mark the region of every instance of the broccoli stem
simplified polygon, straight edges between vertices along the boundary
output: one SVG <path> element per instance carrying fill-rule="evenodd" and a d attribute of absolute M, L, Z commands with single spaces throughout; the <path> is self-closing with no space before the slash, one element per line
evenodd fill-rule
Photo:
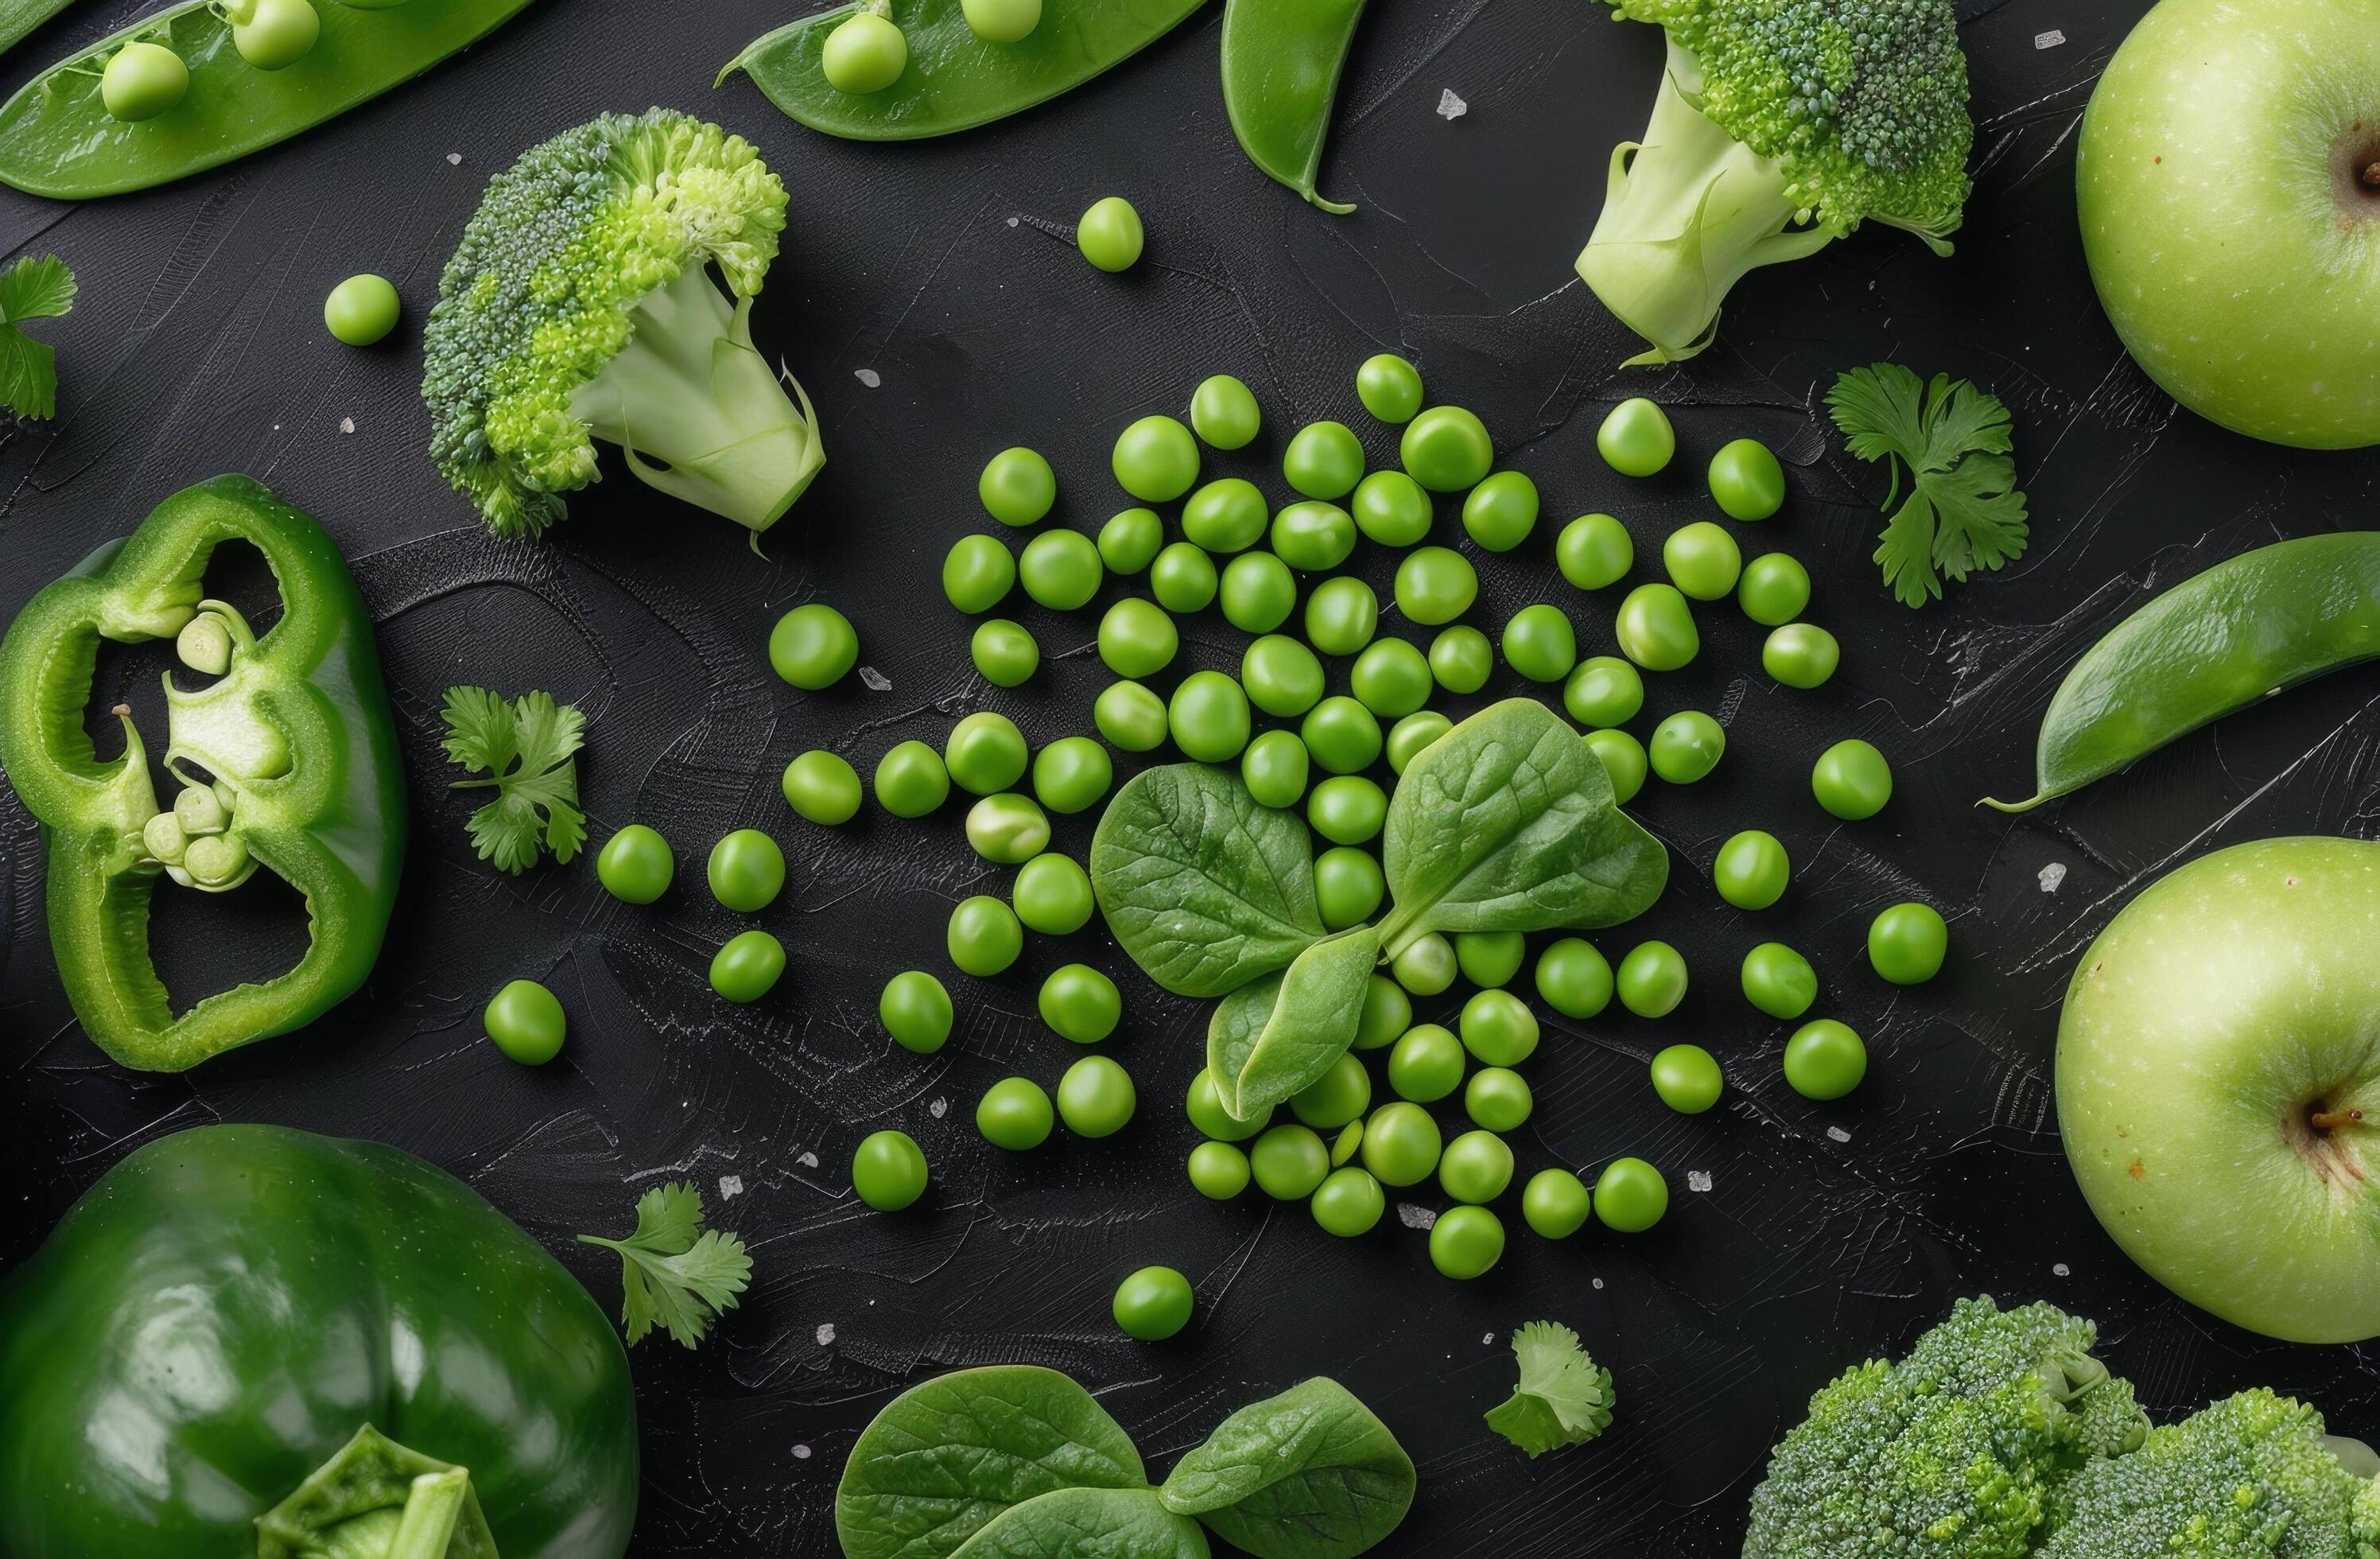
<path fill-rule="evenodd" d="M 647 296 L 631 313 L 632 338 L 600 373 L 574 393 L 570 409 L 597 436 L 623 446 L 634 473 L 650 486 L 737 522 L 758 536 L 782 517 L 825 462 L 806 394 L 797 408 L 783 382 L 752 344 L 748 325 L 751 298 L 730 301 L 702 265 L 690 265 L 675 282 Z"/>

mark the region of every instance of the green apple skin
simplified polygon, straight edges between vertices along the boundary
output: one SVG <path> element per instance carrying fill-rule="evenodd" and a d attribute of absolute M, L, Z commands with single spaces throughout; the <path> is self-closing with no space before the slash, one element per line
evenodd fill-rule
<path fill-rule="evenodd" d="M 2096 1217 L 2129 1255 L 2172 1292 L 2241 1327 L 2286 1341 L 2343 1344 L 2380 1334 L 2380 843 L 2291 836 L 2240 845 L 2188 863 L 2138 895 L 2085 953 L 2070 983 L 2059 1029 L 2055 1089 L 2061 1133 L 2073 1174 Z M 2317 1129 L 2315 1114 L 2338 1121 L 2361 1110 L 2366 1119 Z"/>
<path fill-rule="evenodd" d="M 2380 443 L 2380 183 L 2364 181 L 2380 156 L 2380 0 L 2162 0 L 2122 43 L 2098 83 L 2083 117 L 2076 166 L 2081 229 L 2093 282 L 2124 345 L 2155 382 L 2187 408 L 2250 437 L 2306 448 L 2354 448 Z"/>

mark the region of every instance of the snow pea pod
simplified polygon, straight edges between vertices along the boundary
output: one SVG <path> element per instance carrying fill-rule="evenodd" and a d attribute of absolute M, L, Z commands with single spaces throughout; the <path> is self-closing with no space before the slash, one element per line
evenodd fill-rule
<path fill-rule="evenodd" d="M 1365 0 L 1227 0 L 1221 33 L 1221 79 L 1226 109 L 1235 135 L 1246 154 L 1262 171 L 1322 210 L 1342 215 L 1355 207 L 1324 199 L 1316 189 L 1316 177 L 1343 65 Z"/>
<path fill-rule="evenodd" d="M 489 32 L 525 6 L 529 0 L 415 0 L 385 9 L 322 3 L 320 38 L 312 50 L 285 70 L 259 70 L 239 57 L 227 22 L 209 7 L 212 0 L 183 0 L 59 63 L 30 80 L 0 108 L 0 181 L 30 193 L 56 199 L 86 199 L 148 188 L 213 167 L 288 139 L 401 83 Z M 142 40 L 164 43 L 182 57 L 190 74 L 188 91 L 176 104 L 153 119 L 130 124 L 112 117 L 101 103 L 98 70 L 119 45 Z"/>
<path fill-rule="evenodd" d="M 0 53 L 12 48 L 42 25 L 66 8 L 73 0 L 0 0 Z"/>
<path fill-rule="evenodd" d="M 959 0 L 896 0 L 892 15 L 909 44 L 906 67 L 890 87 L 864 95 L 845 93 L 828 83 L 820 61 L 827 35 L 861 7 L 849 4 L 807 17 L 761 36 L 722 69 L 714 86 L 742 69 L 784 114 L 815 129 L 842 138 L 867 140 L 910 140 L 970 129 L 1028 108 L 1095 78 L 1160 37 L 1199 8 L 1205 0 L 1061 0 L 1050 6 L 1035 30 L 1018 43 L 996 45 L 978 37 L 967 24 Z"/>
<path fill-rule="evenodd" d="M 2076 662 L 2053 698 L 2038 737 L 2036 795 L 2014 803 L 1985 798 L 1982 803 L 2008 812 L 2022 811 L 2105 777 L 2198 727 L 2290 686 L 2380 655 L 2380 530 L 2302 538 L 2267 545 L 2215 566 L 2160 594 L 2115 627 Z"/>

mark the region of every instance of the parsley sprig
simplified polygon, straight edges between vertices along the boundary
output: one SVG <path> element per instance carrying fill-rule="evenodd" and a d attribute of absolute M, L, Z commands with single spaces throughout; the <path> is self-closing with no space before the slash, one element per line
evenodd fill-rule
<path fill-rule="evenodd" d="M 1511 1398 L 1485 1415 L 1488 1425 L 1534 1458 L 1550 1450 L 1585 1443 L 1600 1434 L 1610 1422 L 1615 1398 L 1610 1372 L 1595 1365 L 1573 1331 L 1557 1322 L 1529 1321 L 1512 1334 L 1511 1345 L 1519 1367 L 1518 1386 Z"/>
<path fill-rule="evenodd" d="M 577 1241 L 612 1249 L 622 1256 L 625 1291 L 622 1316 L 627 1344 L 634 1346 L 658 1323 L 682 1346 L 695 1348 L 717 1315 L 735 1307 L 735 1296 L 747 1289 L 752 1263 L 737 1236 L 714 1229 L 698 1232 L 704 1220 L 702 1196 L 689 1181 L 653 1187 L 638 1199 L 636 1230 L 625 1240 L 578 1234 Z"/>
<path fill-rule="evenodd" d="M 1851 454 L 1866 462 L 1887 461 L 1892 481 L 1882 508 L 1891 515 L 1874 557 L 1894 595 L 1913 608 L 1943 594 L 1943 577 L 1962 582 L 1973 569 L 1995 570 L 2023 554 L 2027 540 L 2025 494 L 2015 489 L 2009 411 L 2000 400 L 1966 381 L 1937 373 L 1928 385 L 1905 366 L 1881 363 L 1843 372 L 1826 400 Z M 1910 491 L 1896 511 L 1902 466 L 1910 472 Z"/>
<path fill-rule="evenodd" d="M 450 733 L 443 745 L 450 760 L 468 770 L 488 770 L 488 777 L 455 781 L 454 789 L 493 786 L 498 796 L 474 812 L 467 824 L 479 856 L 516 875 L 537 861 L 541 839 L 559 863 L 567 863 L 585 843 L 585 819 L 578 807 L 575 755 L 583 745 L 584 717 L 574 706 L 557 704 L 549 693 L 535 690 L 509 702 L 491 689 L 458 685 L 447 690 L 442 714 Z"/>
<path fill-rule="evenodd" d="M 58 257 L 50 255 L 37 259 L 27 255 L 0 275 L 0 406 L 22 418 L 45 419 L 55 416 L 57 392 L 55 349 L 19 328 L 26 320 L 60 317 L 69 312 L 79 286 L 72 272 Z"/>

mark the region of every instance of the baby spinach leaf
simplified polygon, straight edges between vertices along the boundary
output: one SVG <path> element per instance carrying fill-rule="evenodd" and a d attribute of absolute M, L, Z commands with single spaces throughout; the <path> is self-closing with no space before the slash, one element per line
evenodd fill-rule
<path fill-rule="evenodd" d="M 1367 983 L 1378 958 L 1378 932 L 1364 925 L 1331 935 L 1308 946 L 1282 973 L 1247 984 L 1219 1004 L 1208 1028 L 1208 1066 L 1224 1109 L 1241 1119 L 1255 1119 L 1319 1078 L 1353 1044 Z"/>
<path fill-rule="evenodd" d="M 956 1551 L 952 1559 L 1210 1559 L 1209 1542 L 1196 1520 L 1167 1511 L 1154 1490 L 1075 1488 L 1054 1491 L 1013 1506 L 992 1519 Z"/>
<path fill-rule="evenodd" d="M 1285 966 L 1324 934 L 1313 883 L 1312 851 L 1305 825 L 1295 814 L 1266 808 L 1229 772 L 1202 765 L 1179 764 L 1146 771 L 1121 788 L 1099 823 L 1090 853 L 1090 871 L 1098 901 L 1116 939 L 1147 974 L 1170 992 L 1196 998 L 1222 995 Z"/>
<path fill-rule="evenodd" d="M 1230 1416 L 1201 1446 L 1185 1455 L 1158 1492 L 1167 1510 L 1197 1516 L 1225 1541 L 1261 1559 L 1350 1559 L 1386 1537 L 1401 1522 L 1415 1495 L 1415 1465 L 1390 1431 L 1360 1401 L 1335 1382 L 1318 1377 Z"/>
<path fill-rule="evenodd" d="M 855 1443 L 836 1497 L 836 1528 L 845 1559 L 948 1559 L 1004 1513 L 1058 1490 L 1143 1490 L 1148 1485 L 1144 1466 L 1128 1435 L 1082 1387 L 1063 1373 L 1028 1365 L 958 1370 L 912 1387 L 885 1407 Z M 1036 1550 L 993 1548 L 981 1554 L 1034 1553 Z M 1139 1559 L 1144 1550 L 1120 1551 Z"/>

